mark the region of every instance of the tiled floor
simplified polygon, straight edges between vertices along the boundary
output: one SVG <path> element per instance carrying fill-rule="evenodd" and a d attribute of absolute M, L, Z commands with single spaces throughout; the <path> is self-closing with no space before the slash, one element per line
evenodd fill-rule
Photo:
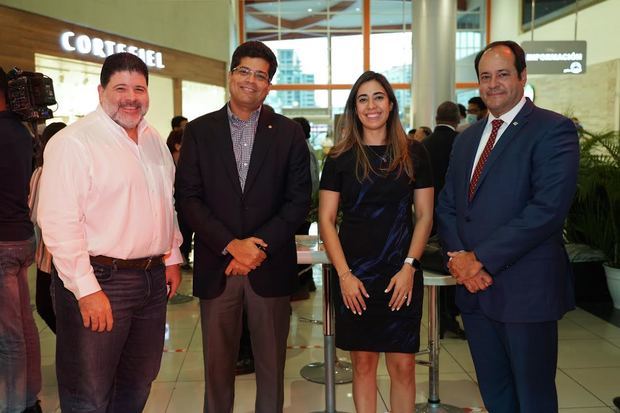
<path fill-rule="evenodd" d="M 566 413 L 609 413 L 614 411 L 611 406 L 613 397 L 620 395 L 620 329 L 578 308 L 566 316 L 559 324 L 559 356 L 557 377 L 560 411 Z M 169 305 L 166 340 L 160 373 L 153 386 L 145 413 L 197 413 L 202 411 L 203 389 L 202 348 L 197 299 L 185 304 Z M 323 386 L 309 382 L 301 377 L 299 371 L 305 364 L 323 359 L 322 326 L 305 319 L 322 319 L 322 302 L 319 268 L 314 268 L 318 291 L 307 300 L 292 303 L 293 310 L 285 375 L 285 413 L 298 413 L 325 410 Z M 472 412 L 483 411 L 472 362 L 466 342 L 454 339 L 442 340 L 440 363 L 440 393 L 442 402 L 462 407 L 472 408 Z M 44 412 L 59 413 L 54 364 L 55 337 L 37 315 L 41 339 L 44 388 L 41 396 Z M 252 413 L 256 389 L 254 374 L 237 377 L 235 413 Z M 380 364 L 379 371 L 377 412 L 388 412 L 389 394 L 389 381 L 384 364 Z M 337 410 L 344 412 L 354 412 L 350 383 L 336 387 Z M 417 384 L 416 397 L 418 402 L 424 402 L 428 394 L 428 375 L 425 367 L 418 365 L 416 373 Z M 185 274 L 181 292 L 189 294 L 191 290 L 191 275 Z M 421 334 L 425 345 L 427 330 L 423 326 Z M 338 351 L 337 355 L 345 360 L 347 353 Z M 35 281 L 31 275 L 31 287 Z"/>

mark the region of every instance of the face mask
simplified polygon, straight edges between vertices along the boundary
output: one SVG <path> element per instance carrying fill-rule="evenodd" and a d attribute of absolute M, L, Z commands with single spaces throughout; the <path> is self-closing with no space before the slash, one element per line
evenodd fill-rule
<path fill-rule="evenodd" d="M 468 124 L 472 124 L 476 122 L 477 122 L 477 115 L 473 114 L 467 114 L 466 119 L 466 120 Z"/>

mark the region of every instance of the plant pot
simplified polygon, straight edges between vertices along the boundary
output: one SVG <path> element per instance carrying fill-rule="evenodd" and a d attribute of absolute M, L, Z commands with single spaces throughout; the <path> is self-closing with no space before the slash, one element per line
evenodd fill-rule
<path fill-rule="evenodd" d="M 615 267 L 611 267 L 604 264 L 603 266 L 605 271 L 607 282 L 608 288 L 613 301 L 614 307 L 615 308 L 620 310 L 620 268 Z"/>

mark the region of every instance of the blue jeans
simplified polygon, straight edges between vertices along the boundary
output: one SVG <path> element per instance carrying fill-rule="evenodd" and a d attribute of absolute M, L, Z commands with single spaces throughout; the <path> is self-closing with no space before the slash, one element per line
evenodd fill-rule
<path fill-rule="evenodd" d="M 152 382 L 158 374 L 162 357 L 166 315 L 167 293 L 165 277 L 165 267 L 161 265 L 145 271 L 120 269 L 93 264 L 95 275 L 111 303 L 114 323 L 111 332 L 96 332 L 84 327 L 76 298 L 69 290 L 65 289 L 60 279 L 55 274 L 52 285 L 57 321 L 57 335 L 56 358 L 58 384 L 61 409 L 63 413 L 135 413 L 142 412 L 148 398 Z"/>
<path fill-rule="evenodd" d="M 21 413 L 26 407 L 34 405 L 37 400 L 37 396 L 41 389 L 41 363 L 39 338 L 30 303 L 27 275 L 28 267 L 33 263 L 35 247 L 34 239 L 20 241 L 0 242 L 0 413 Z"/>

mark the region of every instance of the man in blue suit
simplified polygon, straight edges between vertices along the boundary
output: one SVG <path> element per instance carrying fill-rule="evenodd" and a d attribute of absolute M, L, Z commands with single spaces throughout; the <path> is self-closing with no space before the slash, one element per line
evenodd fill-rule
<path fill-rule="evenodd" d="M 537 107 L 523 95 L 527 76 L 524 50 L 511 40 L 490 43 L 475 59 L 480 95 L 489 109 L 489 115 L 462 132 L 455 141 L 444 188 L 439 197 L 437 210 L 438 232 L 449 257 L 448 268 L 459 283 L 456 300 L 461 312 L 483 399 L 488 410 L 493 413 L 552 413 L 558 410 L 555 376 L 557 361 L 557 320 L 574 307 L 573 280 L 562 238 L 562 226 L 575 192 L 578 164 L 578 137 L 573 122 L 559 114 Z"/>

